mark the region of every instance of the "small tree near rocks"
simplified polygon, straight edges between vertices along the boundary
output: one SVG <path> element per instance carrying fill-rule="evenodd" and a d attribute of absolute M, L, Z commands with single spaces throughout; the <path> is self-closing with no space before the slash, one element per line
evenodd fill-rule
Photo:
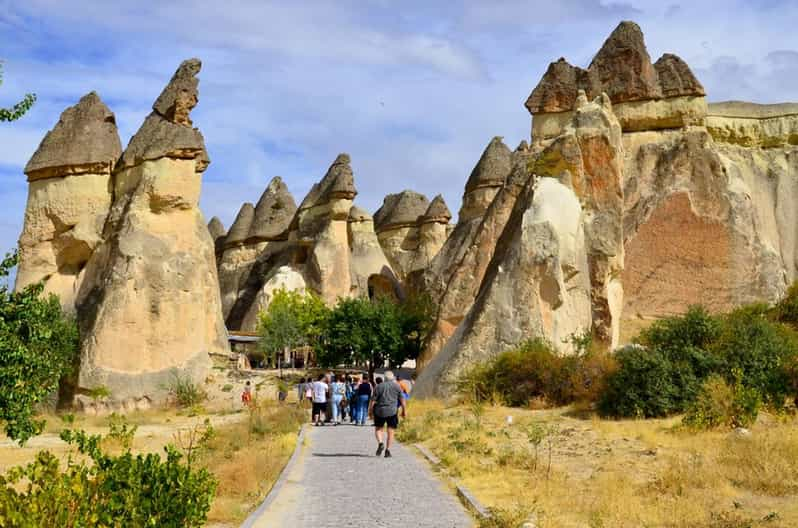
<path fill-rule="evenodd" d="M 38 406 L 56 394 L 62 378 L 72 373 L 79 348 L 77 324 L 62 312 L 58 298 L 54 295 L 43 296 L 44 285 L 40 283 L 26 287 L 22 292 L 12 292 L 6 284 L 0 284 L 0 420 L 4 425 L 6 434 L 23 445 L 30 437 L 42 433 L 44 421 L 36 418 Z M 13 253 L 6 256 L 0 264 L 0 280 L 7 278 L 17 262 L 17 254 Z"/>

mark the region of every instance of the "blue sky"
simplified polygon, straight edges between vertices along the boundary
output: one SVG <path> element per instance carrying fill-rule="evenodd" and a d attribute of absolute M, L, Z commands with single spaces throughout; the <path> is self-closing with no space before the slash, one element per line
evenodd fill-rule
<path fill-rule="evenodd" d="M 630 19 L 642 25 L 652 60 L 669 51 L 687 60 L 713 100 L 740 99 L 761 102 L 798 101 L 798 2 L 604 2 L 589 0 L 467 2 L 463 1 L 210 2 L 0 1 L 0 59 L 5 60 L 5 79 L 0 91 L 0 107 L 12 104 L 27 91 L 37 92 L 40 101 L 21 122 L 0 125 L 0 252 L 13 247 L 21 229 L 28 186 L 21 171 L 46 131 L 55 124 L 61 111 L 95 89 L 116 114 L 123 145 L 141 124 L 153 102 L 182 59 L 195 56 L 203 59 L 199 103 L 192 118 L 205 136 L 212 163 L 204 177 L 201 206 L 207 218 L 217 214 L 228 227 L 243 201 L 256 201 L 272 176 L 283 176 L 298 203 L 339 152 L 351 153 L 359 204 L 374 212 L 385 194 L 411 188 L 430 196 L 441 192 L 454 213 L 459 208 L 463 185 L 484 147 L 493 136 L 501 135 L 512 149 L 530 133 L 530 117 L 522 105 L 549 63 L 562 56 L 584 67 L 619 20 Z"/>

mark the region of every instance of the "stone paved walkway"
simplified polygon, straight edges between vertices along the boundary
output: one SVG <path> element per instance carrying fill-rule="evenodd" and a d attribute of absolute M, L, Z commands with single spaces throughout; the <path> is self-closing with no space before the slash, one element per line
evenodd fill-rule
<path fill-rule="evenodd" d="M 265 512 L 253 523 L 253 527 L 317 528 L 349 526 L 391 528 L 469 528 L 475 524 L 456 498 L 431 472 L 428 465 L 399 443 L 392 448 L 393 459 L 375 458 L 376 441 L 373 436 L 373 428 L 344 424 L 339 426 L 310 427 L 307 433 L 305 444 L 285 483 Z"/>

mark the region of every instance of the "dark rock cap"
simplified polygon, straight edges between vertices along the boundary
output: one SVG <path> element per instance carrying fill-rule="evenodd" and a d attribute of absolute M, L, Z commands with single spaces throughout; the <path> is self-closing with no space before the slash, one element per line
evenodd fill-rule
<path fill-rule="evenodd" d="M 673 97 L 683 95 L 689 95 L 702 96 L 706 95 L 704 88 L 692 72 L 687 64 L 679 57 L 673 54 L 666 53 L 653 65 L 657 72 L 662 92 L 664 97 Z"/>
<path fill-rule="evenodd" d="M 196 105 L 198 101 L 198 86 L 199 80 L 195 77 L 201 71 L 201 61 L 195 57 L 182 62 L 170 81 L 153 104 L 153 110 L 168 120 L 180 124 L 191 126 L 190 112 Z"/>
<path fill-rule="evenodd" d="M 573 108 L 577 95 L 579 84 L 578 79 L 580 75 L 587 76 L 586 70 L 573 66 L 562 57 L 557 61 L 551 63 L 541 79 L 528 98 L 525 104 L 530 113 L 538 113 L 561 112 Z"/>
<path fill-rule="evenodd" d="M 229 247 L 236 244 L 244 242 L 248 237 L 254 219 L 255 211 L 254 205 L 248 202 L 243 204 L 236 217 L 229 231 L 225 240 L 225 247 Z"/>
<path fill-rule="evenodd" d="M 297 209 L 294 199 L 283 180 L 279 177 L 275 177 L 270 182 L 260 198 L 255 208 L 253 221 L 249 233 L 249 239 L 266 240 L 275 240 L 283 238 Z"/>
<path fill-rule="evenodd" d="M 350 210 L 348 218 L 348 222 L 359 222 L 372 221 L 372 217 L 368 212 L 361 208 L 357 206 L 353 206 Z"/>
<path fill-rule="evenodd" d="M 114 115 L 95 92 L 91 92 L 81 98 L 77 104 L 66 109 L 53 129 L 47 133 L 24 169 L 29 181 L 84 172 L 100 172 L 110 170 L 121 155 L 121 145 Z"/>
<path fill-rule="evenodd" d="M 622 21 L 607 39 L 588 67 L 591 77 L 595 74 L 596 84 L 584 87 L 589 99 L 596 97 L 602 92 L 607 93 L 613 103 L 662 98 L 662 92 L 659 86 L 656 72 L 646 48 L 642 31 L 636 23 L 629 21 Z"/>
<path fill-rule="evenodd" d="M 134 166 L 148 160 L 153 160 L 165 157 L 196 160 L 197 171 L 202 173 L 211 161 L 205 149 L 204 138 L 197 128 L 192 128 L 189 113 L 196 106 L 198 99 L 197 85 L 199 81 L 196 77 L 202 65 L 198 59 L 190 59 L 181 63 L 171 80 L 153 105 L 153 111 L 131 139 L 120 160 L 117 169 L 121 169 Z"/>
<path fill-rule="evenodd" d="M 308 194 L 301 203 L 299 209 L 302 210 L 327 203 L 333 199 L 353 199 L 357 193 L 354 183 L 354 178 L 349 154 L 341 153 L 336 158 L 329 168 L 322 180 L 313 186 Z"/>
<path fill-rule="evenodd" d="M 512 165 L 511 161 L 512 153 L 508 147 L 504 144 L 501 137 L 495 136 L 490 142 L 483 152 L 478 162 L 472 171 L 465 188 L 465 194 L 481 187 L 492 187 L 501 186 L 510 172 Z"/>
<path fill-rule="evenodd" d="M 584 90 L 588 99 L 592 100 L 603 93 L 607 94 L 613 103 L 657 99 L 680 96 L 705 96 L 703 88 L 684 61 L 672 54 L 666 54 L 653 65 L 646 48 L 642 31 L 638 25 L 629 20 L 620 23 L 604 43 L 586 70 L 572 65 L 562 58 L 551 64 L 527 100 L 525 105 L 531 114 L 568 111 L 574 108 L 579 90 Z"/>
<path fill-rule="evenodd" d="M 227 233 L 222 222 L 218 217 L 214 216 L 209 222 L 207 227 L 210 234 L 213 240 L 223 237 Z"/>
<path fill-rule="evenodd" d="M 416 225 L 429 207 L 429 201 L 424 195 L 410 190 L 405 190 L 400 193 L 387 195 L 384 199 L 383 204 L 374 215 L 375 230 L 378 232 L 393 228 Z"/>
<path fill-rule="evenodd" d="M 424 215 L 422 217 L 421 221 L 425 223 L 430 222 L 447 223 L 451 220 L 452 215 L 445 202 L 441 194 L 437 194 L 433 199 Z"/>

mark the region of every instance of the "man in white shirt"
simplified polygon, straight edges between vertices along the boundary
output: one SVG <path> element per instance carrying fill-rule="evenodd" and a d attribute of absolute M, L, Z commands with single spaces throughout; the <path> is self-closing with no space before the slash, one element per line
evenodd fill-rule
<path fill-rule="evenodd" d="M 324 381 L 325 376 L 323 374 L 319 376 L 317 381 L 312 384 L 312 398 L 313 402 L 312 407 L 312 422 L 317 426 L 323 425 L 323 417 L 326 413 L 328 384 Z"/>

